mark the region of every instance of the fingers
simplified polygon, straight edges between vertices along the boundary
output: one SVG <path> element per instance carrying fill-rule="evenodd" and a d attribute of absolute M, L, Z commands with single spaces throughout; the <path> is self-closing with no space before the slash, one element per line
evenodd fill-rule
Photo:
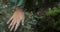
<path fill-rule="evenodd" d="M 10 28 L 13 24 L 15 21 L 13 20 L 10 24 L 8 28 Z"/>
<path fill-rule="evenodd" d="M 14 31 L 16 31 L 21 21 L 21 19 L 18 19 L 16 23 L 16 25 Z"/>
<path fill-rule="evenodd" d="M 10 28 L 13 24 L 14 26 L 14 24 L 16 21 L 14 17 L 13 19 L 9 25 L 9 27 L 7 28 Z"/>
<path fill-rule="evenodd" d="M 10 30 L 11 32 L 16 24 L 16 21 L 15 21 L 12 26 Z"/>
<path fill-rule="evenodd" d="M 15 27 L 14 31 L 16 31 L 20 23 L 21 22 L 17 22 L 17 23 Z"/>
<path fill-rule="evenodd" d="M 22 26 L 24 26 L 24 18 L 22 21 Z"/>
<path fill-rule="evenodd" d="M 14 19 L 9 26 L 10 31 L 12 31 L 14 28 L 15 27 L 15 30 L 13 31 L 16 31 L 21 21 L 21 19 L 15 20 L 17 19 Z M 15 25 L 16 25 L 17 26 L 15 26 Z M 11 28 L 10 29 L 10 27 L 11 27 Z"/>

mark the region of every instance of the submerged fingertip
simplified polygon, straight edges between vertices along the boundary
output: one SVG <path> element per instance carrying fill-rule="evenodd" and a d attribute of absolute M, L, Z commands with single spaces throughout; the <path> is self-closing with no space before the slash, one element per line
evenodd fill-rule
<path fill-rule="evenodd" d="M 11 28 L 9 27 L 8 27 L 9 29 Z"/>
<path fill-rule="evenodd" d="M 21 25 L 24 26 L 24 24 Z"/>
<path fill-rule="evenodd" d="M 9 23 L 8 21 L 7 24 Z"/>
<path fill-rule="evenodd" d="M 16 31 L 15 29 L 14 32 Z"/>
<path fill-rule="evenodd" d="M 9 24 L 11 22 L 9 21 L 6 23 Z"/>
<path fill-rule="evenodd" d="M 10 31 L 12 31 L 11 29 Z"/>

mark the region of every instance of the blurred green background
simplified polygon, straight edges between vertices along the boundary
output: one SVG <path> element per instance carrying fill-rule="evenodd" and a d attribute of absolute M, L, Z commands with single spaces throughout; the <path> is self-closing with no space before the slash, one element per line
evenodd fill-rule
<path fill-rule="evenodd" d="M 24 32 L 60 32 L 60 6 L 59 5 L 60 3 L 58 4 L 58 3 L 57 4 L 54 2 L 54 5 L 57 5 L 57 7 L 53 7 L 53 9 L 50 9 L 50 12 L 48 8 L 44 10 L 44 9 L 41 9 L 41 10 L 39 9 L 39 11 L 36 12 L 35 11 L 30 11 L 31 10 L 27 11 L 27 9 L 25 9 L 24 13 L 25 13 L 25 17 L 27 18 L 25 20 Z M 10 4 L 10 2 L 8 2 L 8 4 L 4 4 L 2 1 L 2 0 L 0 0 L 0 32 L 7 32 L 7 31 L 9 32 L 8 30 L 10 29 L 7 28 L 9 26 L 6 23 L 10 18 L 13 15 L 14 12 L 14 7 L 13 7 L 14 5 L 13 4 Z M 36 3 L 35 3 L 37 6 L 36 7 L 32 7 L 32 10 L 33 8 L 39 7 L 37 0 Z M 17 32 L 20 32 L 22 30 L 20 26 L 19 29 L 17 30 Z M 41 6 L 42 4 L 40 4 Z M 47 4 L 46 4 L 47 5 Z M 30 11 L 30 12 L 29 11 Z"/>

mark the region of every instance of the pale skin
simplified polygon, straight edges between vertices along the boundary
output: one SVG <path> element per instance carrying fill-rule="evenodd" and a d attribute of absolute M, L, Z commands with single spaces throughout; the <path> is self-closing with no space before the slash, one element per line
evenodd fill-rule
<path fill-rule="evenodd" d="M 16 11 L 14 13 L 13 16 L 9 19 L 9 21 L 6 23 L 9 24 L 8 28 L 10 29 L 11 32 L 13 29 L 14 28 L 14 31 L 16 31 L 21 22 L 23 27 L 24 25 L 25 16 L 24 16 L 24 9 L 21 8 L 16 8 Z M 12 22 L 10 23 L 10 22 Z M 14 27 L 15 27 L 15 28 Z"/>

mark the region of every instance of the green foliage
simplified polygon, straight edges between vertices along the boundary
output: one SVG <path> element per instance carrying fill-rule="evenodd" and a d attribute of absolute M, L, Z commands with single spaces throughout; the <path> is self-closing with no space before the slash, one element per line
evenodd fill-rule
<path fill-rule="evenodd" d="M 60 9 L 57 8 L 57 9 L 54 9 L 55 10 L 49 11 L 49 12 L 45 12 L 45 13 L 47 13 L 47 15 L 43 14 L 45 10 L 43 11 L 42 12 L 40 11 L 37 12 L 37 14 L 34 14 L 33 11 L 30 12 L 25 11 L 25 17 L 27 18 L 25 20 L 24 32 L 48 32 L 48 30 L 51 30 L 49 32 L 53 31 L 53 32 L 60 31 Z M 12 15 L 14 13 L 14 8 L 12 4 L 11 5 L 0 5 L 0 32 L 7 32 L 8 29 L 7 29 L 7 24 L 6 23 Z M 20 32 L 22 30 L 19 25 L 19 29 L 17 31 Z M 38 3 L 36 3 L 37 7 L 39 6 Z M 10 0 L 11 2 L 12 0 Z M 53 16 L 52 18 L 51 16 Z M 52 29 L 50 29 L 51 27 Z M 15 1 L 15 0 L 12 1 Z M 20 3 L 19 3 L 20 4 Z M 19 6 L 19 5 L 18 5 Z M 2 7 L 2 8 L 1 7 Z M 41 12 L 41 13 L 40 13 Z M 39 13 L 40 13 L 40 14 Z M 42 14 L 43 14 L 43 15 Z M 48 15 L 48 16 L 47 16 Z M 58 15 L 58 16 L 57 15 Z"/>
<path fill-rule="evenodd" d="M 53 10 L 48 12 L 47 14 L 50 16 L 54 16 L 60 13 L 60 9 L 55 9 Z"/>

